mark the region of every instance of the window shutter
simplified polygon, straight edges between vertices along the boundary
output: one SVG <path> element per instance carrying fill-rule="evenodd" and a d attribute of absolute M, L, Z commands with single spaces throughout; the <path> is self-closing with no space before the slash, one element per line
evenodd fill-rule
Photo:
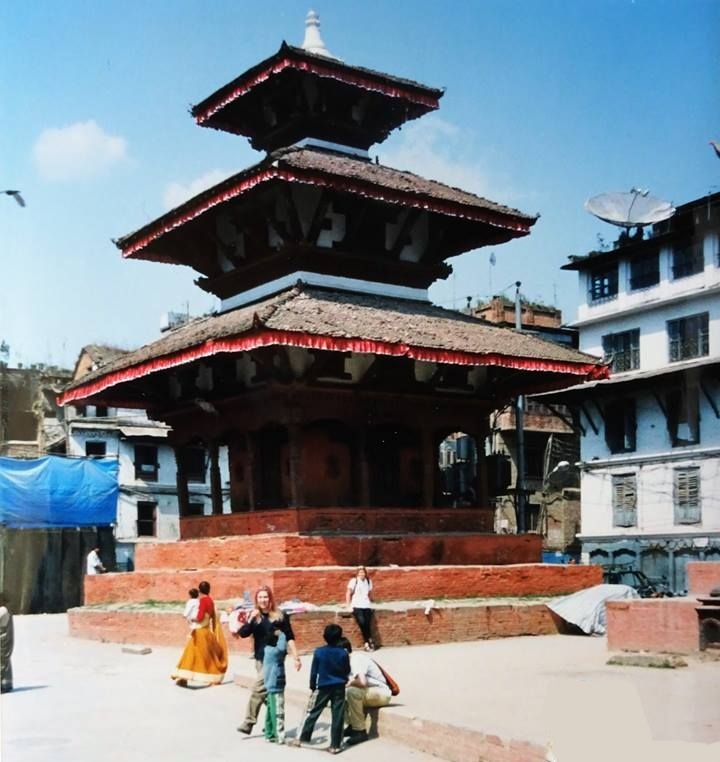
<path fill-rule="evenodd" d="M 675 521 L 676 524 L 695 524 L 701 522 L 700 478 L 699 467 L 689 469 L 679 469 L 674 472 Z"/>
<path fill-rule="evenodd" d="M 612 496 L 613 506 L 613 525 L 617 527 L 631 527 L 637 525 L 636 516 L 637 499 L 636 480 L 636 476 L 632 474 L 612 476 L 612 488 L 613 492 Z"/>

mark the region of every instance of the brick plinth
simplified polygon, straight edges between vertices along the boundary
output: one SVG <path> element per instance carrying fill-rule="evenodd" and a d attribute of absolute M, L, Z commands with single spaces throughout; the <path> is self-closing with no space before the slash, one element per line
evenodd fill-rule
<path fill-rule="evenodd" d="M 694 596 L 706 596 L 713 588 L 720 587 L 720 561 L 712 562 L 688 562 L 686 567 L 689 595 Z"/>
<path fill-rule="evenodd" d="M 136 546 L 135 568 L 142 571 L 177 569 L 263 569 L 291 567 L 354 566 L 361 564 L 368 566 L 422 566 L 438 564 L 506 564 L 537 563 L 541 556 L 541 538 L 537 535 L 446 534 L 382 536 L 374 535 L 306 535 L 273 533 L 264 535 L 216 537 L 169 543 L 143 543 Z"/>
<path fill-rule="evenodd" d="M 350 568 L 326 567 L 283 569 L 209 569 L 200 567 L 179 571 L 159 571 L 107 574 L 85 578 L 85 605 L 114 602 L 181 601 L 187 597 L 187 590 L 205 578 L 211 583 L 213 595 L 218 600 L 239 599 L 245 591 L 253 591 L 262 584 L 270 584 L 278 601 L 298 598 L 318 605 L 343 601 L 347 583 L 354 570 Z M 377 599 L 382 601 L 427 599 L 431 598 L 508 597 L 562 595 L 601 583 L 602 569 L 598 566 L 567 566 L 551 564 L 521 564 L 502 566 L 421 566 L 401 568 L 383 567 L 371 570 Z"/>
<path fill-rule="evenodd" d="M 555 619 L 545 605 L 539 604 L 455 606 L 438 608 L 426 615 L 422 606 L 405 610 L 377 609 L 375 616 L 378 643 L 387 646 L 454 642 L 525 635 L 553 634 L 558 632 Z M 77 608 L 68 611 L 70 634 L 75 637 L 113 642 L 182 647 L 187 635 L 187 625 L 179 612 L 158 612 L 143 610 L 113 610 Z M 363 642 L 352 613 L 344 611 L 313 611 L 293 615 L 292 622 L 297 644 L 301 652 L 310 652 L 321 642 L 323 626 L 334 621 L 338 622 L 351 640 L 359 647 Z M 251 640 L 236 639 L 228 636 L 229 648 L 234 651 L 249 652 Z"/>
<path fill-rule="evenodd" d="M 665 652 L 687 653 L 699 650 L 699 632 L 696 608 L 698 604 L 695 598 L 664 598 L 621 601 L 611 601 L 607 603 L 607 629 L 608 649 L 637 651 L 644 650 Z"/>
<path fill-rule="evenodd" d="M 180 523 L 181 539 L 237 535 L 250 535 L 277 532 L 360 532 L 365 534 L 436 532 L 493 532 L 494 511 L 490 508 L 456 509 L 432 509 L 378 508 L 363 507 L 359 508 L 309 508 L 265 510 L 221 515 L 183 518 Z"/>

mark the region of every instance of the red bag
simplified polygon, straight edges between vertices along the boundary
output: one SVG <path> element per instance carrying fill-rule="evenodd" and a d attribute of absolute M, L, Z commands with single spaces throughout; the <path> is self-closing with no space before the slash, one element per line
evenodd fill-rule
<path fill-rule="evenodd" d="M 396 696 L 400 693 L 400 689 L 398 684 L 386 670 L 379 664 L 375 662 L 378 668 L 381 672 L 387 684 L 390 689 L 392 696 Z"/>

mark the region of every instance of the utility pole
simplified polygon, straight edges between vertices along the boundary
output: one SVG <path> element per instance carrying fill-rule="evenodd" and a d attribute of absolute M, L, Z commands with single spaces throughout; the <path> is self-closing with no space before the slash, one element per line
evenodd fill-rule
<path fill-rule="evenodd" d="M 515 404 L 516 441 L 516 482 L 515 486 L 516 498 L 516 512 L 517 534 L 527 532 L 526 519 L 525 461 L 524 444 L 524 395 L 518 395 Z M 517 280 L 515 298 L 515 328 L 518 332 L 522 331 L 522 313 L 520 289 L 521 282 Z"/>

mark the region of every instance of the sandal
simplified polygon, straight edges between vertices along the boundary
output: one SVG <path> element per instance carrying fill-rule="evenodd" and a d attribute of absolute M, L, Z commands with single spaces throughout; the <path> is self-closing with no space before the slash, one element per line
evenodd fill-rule
<path fill-rule="evenodd" d="M 336 747 L 327 747 L 326 751 L 331 754 L 339 754 L 341 750 L 340 748 Z"/>

